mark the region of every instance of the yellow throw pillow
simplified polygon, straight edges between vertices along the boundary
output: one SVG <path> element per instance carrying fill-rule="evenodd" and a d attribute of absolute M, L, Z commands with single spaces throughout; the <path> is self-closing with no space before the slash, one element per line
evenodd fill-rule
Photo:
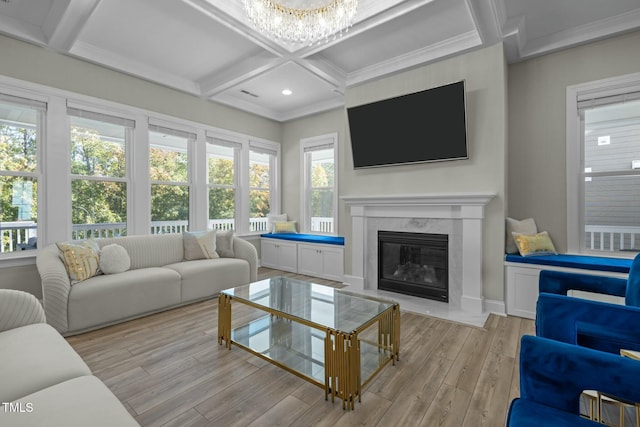
<path fill-rule="evenodd" d="M 281 222 L 275 222 L 274 225 L 273 233 L 297 233 L 296 226 L 296 222 L 294 221 L 285 221 Z"/>
<path fill-rule="evenodd" d="M 550 237 L 546 231 L 531 235 L 512 232 L 513 236 L 521 256 L 544 255 L 557 254 L 556 250 Z"/>
<path fill-rule="evenodd" d="M 92 241 L 85 241 L 81 243 L 57 243 L 57 247 L 59 248 L 61 257 L 66 269 L 72 284 L 85 280 L 96 275 L 99 269 L 99 248 L 96 242 Z"/>

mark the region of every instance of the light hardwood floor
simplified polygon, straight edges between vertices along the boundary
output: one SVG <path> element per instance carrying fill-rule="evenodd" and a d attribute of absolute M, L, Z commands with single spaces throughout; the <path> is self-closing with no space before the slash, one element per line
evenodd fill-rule
<path fill-rule="evenodd" d="M 503 426 L 509 402 L 519 394 L 518 369 L 519 340 L 522 334 L 534 334 L 534 321 L 513 317 L 490 316 L 482 329 L 406 312 L 401 313 L 400 361 L 383 369 L 363 390 L 362 403 L 356 405 L 355 411 L 343 411 L 341 403 L 325 401 L 323 390 L 236 347 L 229 351 L 217 344 L 217 299 L 212 299 L 67 339 L 97 376 L 102 379 L 143 426 L 305 426 L 309 425 L 332 426 L 368 425 L 373 426 Z M 260 279 L 284 273 L 275 270 L 260 268 Z M 339 286 L 336 282 L 311 279 L 315 282 Z"/>

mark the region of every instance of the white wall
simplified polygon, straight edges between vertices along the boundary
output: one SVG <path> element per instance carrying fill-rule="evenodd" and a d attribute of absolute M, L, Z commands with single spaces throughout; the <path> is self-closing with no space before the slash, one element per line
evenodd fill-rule
<path fill-rule="evenodd" d="M 494 46 L 425 66 L 393 76 L 348 89 L 346 95 L 346 105 L 351 106 L 411 93 L 465 79 L 467 94 L 467 128 L 470 147 L 470 159 L 461 161 L 395 166 L 354 171 L 345 110 L 341 109 L 322 114 L 285 123 L 283 135 L 284 170 L 283 179 L 285 184 L 284 209 L 298 220 L 300 188 L 299 138 L 338 131 L 339 139 L 339 195 L 366 195 L 451 192 L 494 192 L 498 195 L 488 206 L 486 210 L 483 276 L 485 298 L 503 301 L 503 268 L 504 238 L 506 129 L 506 68 L 502 44 Z M 345 271 L 351 273 L 350 245 L 351 225 L 349 212 L 340 201 L 338 233 L 346 237 Z"/>
<path fill-rule="evenodd" d="M 519 219 L 531 217 L 535 219 L 539 229 L 549 231 L 558 252 L 567 251 L 566 117 L 565 112 L 567 86 L 639 72 L 640 68 L 640 31 L 622 36 L 570 49 L 511 65 L 509 69 L 508 95 L 509 103 L 509 145 L 508 162 L 509 168 L 508 215 Z"/>

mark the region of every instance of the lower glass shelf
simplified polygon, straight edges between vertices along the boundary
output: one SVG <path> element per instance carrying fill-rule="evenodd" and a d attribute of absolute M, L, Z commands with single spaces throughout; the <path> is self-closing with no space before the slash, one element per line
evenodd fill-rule
<path fill-rule="evenodd" d="M 231 335 L 232 342 L 295 371 L 320 386 L 324 386 L 325 381 L 324 362 L 326 333 L 327 332 L 272 315 L 267 315 L 238 328 L 233 329 Z M 391 360 L 391 349 L 377 346 L 377 325 L 374 324 L 359 335 L 361 368 L 361 383 L 365 384 L 381 367 Z"/>

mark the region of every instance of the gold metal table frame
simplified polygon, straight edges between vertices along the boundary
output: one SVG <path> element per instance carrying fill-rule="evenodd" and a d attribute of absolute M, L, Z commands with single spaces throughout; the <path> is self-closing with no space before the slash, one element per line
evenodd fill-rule
<path fill-rule="evenodd" d="M 378 313 L 351 331 L 342 331 L 289 313 L 285 310 L 276 309 L 242 298 L 233 297 L 231 290 L 225 290 L 219 296 L 218 327 L 218 343 L 230 349 L 233 344 L 310 382 L 324 388 L 326 400 L 331 396 L 332 403 L 336 397 L 343 400 L 343 409 L 351 410 L 355 408 L 355 400 L 361 401 L 363 387 L 385 366 L 391 361 L 394 366 L 399 357 L 400 313 L 399 304 L 342 291 L 340 291 L 343 298 L 364 299 L 379 303 L 388 304 L 387 308 Z M 288 365 L 233 339 L 232 330 L 232 301 L 253 307 L 268 314 L 271 319 L 284 319 L 324 332 L 324 383 Z M 366 377 L 362 378 L 362 345 L 366 345 L 370 354 L 377 349 L 378 365 L 373 364 L 374 368 Z M 362 332 L 373 326 L 377 326 L 377 341 L 359 337 Z M 284 278 L 273 278 L 268 280 L 281 280 Z"/>

